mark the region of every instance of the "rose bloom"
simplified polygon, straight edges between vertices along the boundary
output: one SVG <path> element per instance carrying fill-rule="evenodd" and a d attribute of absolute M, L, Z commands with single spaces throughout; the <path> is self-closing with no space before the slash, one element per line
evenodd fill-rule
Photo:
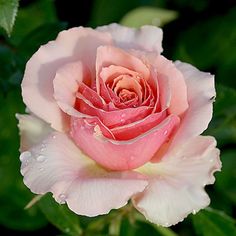
<path fill-rule="evenodd" d="M 130 198 L 134 206 L 150 221 L 163 226 L 169 226 L 177 223 L 191 213 L 195 213 L 209 204 L 210 200 L 204 189 L 205 185 L 214 183 L 213 173 L 222 167 L 214 137 L 200 135 L 207 127 L 212 116 L 212 105 L 215 95 L 213 75 L 201 71 L 186 63 L 170 61 L 160 54 L 162 50 L 162 29 L 152 26 L 144 26 L 139 29 L 134 29 L 114 24 L 93 29 L 80 27 L 62 31 L 55 40 L 40 47 L 27 63 L 22 85 L 22 96 L 29 112 L 27 115 L 17 115 L 21 137 L 21 172 L 24 177 L 24 183 L 33 193 L 40 194 L 51 192 L 56 201 L 61 204 L 66 203 L 71 210 L 79 215 L 94 216 L 108 213 L 112 209 L 116 209 L 126 205 Z"/>

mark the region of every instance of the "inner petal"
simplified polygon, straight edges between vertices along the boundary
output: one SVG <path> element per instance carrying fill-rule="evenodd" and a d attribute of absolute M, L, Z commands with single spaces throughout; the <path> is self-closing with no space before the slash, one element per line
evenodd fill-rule
<path fill-rule="evenodd" d="M 127 90 L 128 89 L 122 89 L 119 94 L 119 96 L 122 102 L 126 102 L 132 100 L 134 100 L 137 96 L 137 94 L 135 92 Z"/>
<path fill-rule="evenodd" d="M 138 82 L 137 80 L 132 77 L 125 75 L 124 75 L 122 79 L 118 81 L 114 89 L 114 91 L 117 95 L 118 94 L 124 89 L 128 90 L 134 93 L 138 96 L 140 104 L 142 100 L 142 87 Z"/>

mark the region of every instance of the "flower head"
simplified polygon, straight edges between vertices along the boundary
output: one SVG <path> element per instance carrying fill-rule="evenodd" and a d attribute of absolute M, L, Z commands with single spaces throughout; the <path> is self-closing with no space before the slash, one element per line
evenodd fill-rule
<path fill-rule="evenodd" d="M 213 172 L 220 169 L 219 151 L 213 137 L 200 135 L 207 127 L 212 115 L 212 99 L 215 95 L 214 80 L 212 74 L 201 72 L 190 65 L 179 61 L 174 63 L 161 55 L 162 30 L 153 26 L 144 26 L 139 29 L 133 29 L 114 24 L 93 29 L 80 27 L 61 32 L 56 39 L 43 46 L 34 54 L 27 64 L 22 85 L 23 100 L 30 111 L 30 115 L 18 115 L 21 138 L 21 170 L 25 183 L 34 193 L 41 194 L 51 192 L 58 203 L 67 203 L 70 209 L 78 214 L 92 216 L 108 213 L 111 209 L 123 207 L 131 198 L 134 206 L 150 221 L 164 226 L 175 224 L 192 212 L 196 212 L 209 204 L 209 198 L 203 187 L 214 182 Z"/>

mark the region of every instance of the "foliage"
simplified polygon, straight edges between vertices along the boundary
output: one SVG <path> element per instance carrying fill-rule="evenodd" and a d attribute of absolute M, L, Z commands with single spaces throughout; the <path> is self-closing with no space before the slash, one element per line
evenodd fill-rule
<path fill-rule="evenodd" d="M 59 12 L 66 9 L 58 9 L 56 0 L 43 0 L 22 1 L 15 0 L 0 0 L 0 63 L 0 151 L 0 201 L 1 205 L 0 218 L 0 227 L 4 226 L 3 235 L 18 234 L 25 231 L 27 235 L 34 235 L 41 231 L 46 234 L 51 227 L 57 235 L 56 227 L 65 235 L 99 235 L 105 235 L 136 236 L 140 235 L 167 236 L 221 236 L 236 235 L 234 210 L 236 205 L 236 182 L 235 161 L 236 127 L 236 84 L 235 80 L 236 74 L 236 6 L 230 1 L 225 1 L 224 6 L 214 9 L 218 4 L 211 1 L 163 0 L 123 0 L 115 1 L 107 0 L 77 1 L 85 4 L 90 4 L 89 12 L 84 12 L 83 16 L 77 15 L 77 9 L 71 9 L 67 16 L 74 14 L 75 18 L 89 16 L 87 24 L 92 27 L 113 22 L 120 22 L 128 26 L 137 27 L 144 24 L 154 24 L 161 23 L 164 31 L 164 54 L 173 59 L 177 59 L 191 63 L 203 70 L 216 74 L 216 85 L 217 95 L 214 107 L 214 116 L 209 128 L 205 133 L 216 137 L 220 149 L 223 166 L 222 171 L 216 175 L 216 184 L 207 189 L 212 200 L 211 207 L 189 217 L 182 223 L 170 228 L 159 227 L 148 222 L 128 204 L 125 208 L 113 211 L 108 215 L 90 218 L 76 215 L 69 210 L 66 205 L 58 205 L 52 198 L 50 194 L 44 196 L 29 209 L 24 209 L 34 196 L 24 185 L 19 171 L 20 165 L 18 148 L 19 140 L 15 113 L 24 113 L 24 107 L 20 93 L 20 84 L 26 62 L 39 46 L 55 38 L 58 33 L 69 25 L 73 26 L 70 21 L 58 19 Z"/>

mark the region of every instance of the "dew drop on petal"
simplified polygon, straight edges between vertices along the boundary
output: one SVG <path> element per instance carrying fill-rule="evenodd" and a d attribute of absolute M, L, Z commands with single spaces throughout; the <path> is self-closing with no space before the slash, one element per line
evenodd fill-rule
<path fill-rule="evenodd" d="M 37 158 L 38 163 L 39 162 L 42 162 L 46 160 L 46 157 L 42 155 L 39 155 Z"/>
<path fill-rule="evenodd" d="M 194 214 L 195 216 L 196 212 L 196 211 L 195 208 L 192 212 L 192 214 Z"/>
<path fill-rule="evenodd" d="M 57 197 L 59 198 L 59 203 L 61 204 L 65 203 L 66 197 L 66 195 L 65 194 L 61 194 Z"/>
<path fill-rule="evenodd" d="M 169 225 L 169 223 L 167 221 L 164 225 L 164 227 L 168 227 Z"/>
<path fill-rule="evenodd" d="M 166 129 L 164 132 L 164 135 L 167 135 L 168 131 Z"/>
<path fill-rule="evenodd" d="M 135 160 L 135 156 L 131 155 L 130 157 L 130 161 L 131 159 L 132 161 Z"/>
<path fill-rule="evenodd" d="M 119 120 L 123 123 L 125 120 L 123 119 Z"/>
<path fill-rule="evenodd" d="M 73 131 L 72 130 L 69 132 L 71 137 L 72 135 L 73 137 Z"/>
<path fill-rule="evenodd" d="M 30 159 L 31 155 L 31 152 L 27 151 L 23 153 L 20 155 L 20 159 L 23 163 L 23 161 L 27 161 L 29 157 Z"/>
<path fill-rule="evenodd" d="M 123 114 L 121 114 L 121 117 L 124 118 L 126 116 L 123 112 Z"/>
<path fill-rule="evenodd" d="M 40 151 L 42 152 L 45 151 L 46 146 L 44 145 L 46 144 L 42 144 L 41 147 Z"/>

